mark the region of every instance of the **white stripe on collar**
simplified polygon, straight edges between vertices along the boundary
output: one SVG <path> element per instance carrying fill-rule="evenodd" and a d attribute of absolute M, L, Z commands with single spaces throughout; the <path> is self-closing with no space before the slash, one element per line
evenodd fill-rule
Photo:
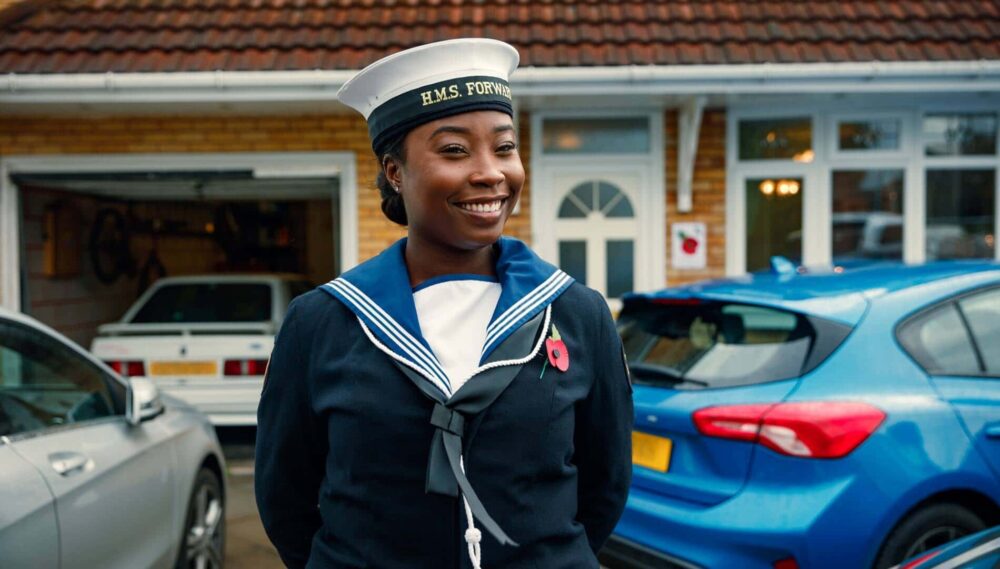
<path fill-rule="evenodd" d="M 323 286 L 328 287 L 358 312 L 363 315 L 403 352 L 414 365 L 424 371 L 423 375 L 431 378 L 436 387 L 448 397 L 452 394 L 448 379 L 436 357 L 363 292 L 345 279 L 338 278 Z"/>
<path fill-rule="evenodd" d="M 561 270 L 557 270 L 547 279 L 509 308 L 488 327 L 486 340 L 482 351 L 484 355 L 490 351 L 507 335 L 519 326 L 523 321 L 536 313 L 538 309 L 546 306 L 572 282 L 572 278 Z"/>

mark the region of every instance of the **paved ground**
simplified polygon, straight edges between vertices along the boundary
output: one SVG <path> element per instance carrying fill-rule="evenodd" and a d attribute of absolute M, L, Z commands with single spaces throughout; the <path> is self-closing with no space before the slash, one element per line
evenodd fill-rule
<path fill-rule="evenodd" d="M 280 569 L 284 568 L 275 550 L 266 537 L 257 511 L 253 490 L 253 449 L 254 429 L 223 428 L 219 430 L 219 436 L 227 459 L 229 499 L 227 504 L 226 567 L 238 569 Z"/>

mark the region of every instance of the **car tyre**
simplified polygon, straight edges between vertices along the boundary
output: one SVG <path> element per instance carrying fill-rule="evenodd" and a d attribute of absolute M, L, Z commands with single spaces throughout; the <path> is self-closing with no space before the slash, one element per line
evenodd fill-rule
<path fill-rule="evenodd" d="M 888 569 L 910 558 L 948 542 L 985 529 L 985 523 L 974 513 L 966 508 L 955 504 L 943 503 L 929 506 L 918 510 L 903 520 L 890 534 L 883 544 L 874 567 L 878 569 Z"/>
<path fill-rule="evenodd" d="M 225 537 L 225 510 L 221 483 L 217 475 L 208 468 L 202 468 L 197 475 L 189 498 L 176 566 L 176 569 L 222 569 L 224 565 Z"/>

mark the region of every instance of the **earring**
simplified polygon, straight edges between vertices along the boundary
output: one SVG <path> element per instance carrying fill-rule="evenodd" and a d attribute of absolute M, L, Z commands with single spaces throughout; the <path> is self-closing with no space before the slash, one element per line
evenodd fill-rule
<path fill-rule="evenodd" d="M 392 185 L 393 188 L 396 193 L 398 194 L 400 191 L 399 187 L 396 185 Z"/>

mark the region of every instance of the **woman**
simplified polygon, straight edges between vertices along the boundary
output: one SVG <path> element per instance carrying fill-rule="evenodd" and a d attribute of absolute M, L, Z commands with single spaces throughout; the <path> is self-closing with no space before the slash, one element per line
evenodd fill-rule
<path fill-rule="evenodd" d="M 341 101 L 364 113 L 381 170 L 382 209 L 390 219 L 408 227 L 408 236 L 375 257 L 292 303 L 274 346 L 258 413 L 256 494 L 264 528 L 289 567 L 408 569 L 420 568 L 561 569 L 598 568 L 596 554 L 621 515 L 630 481 L 631 390 L 619 340 L 604 299 L 532 253 L 522 242 L 500 236 L 526 177 L 517 150 L 508 77 L 518 63 L 514 48 L 494 40 L 464 39 L 431 44 L 395 54 L 364 69 L 340 90 Z"/>

